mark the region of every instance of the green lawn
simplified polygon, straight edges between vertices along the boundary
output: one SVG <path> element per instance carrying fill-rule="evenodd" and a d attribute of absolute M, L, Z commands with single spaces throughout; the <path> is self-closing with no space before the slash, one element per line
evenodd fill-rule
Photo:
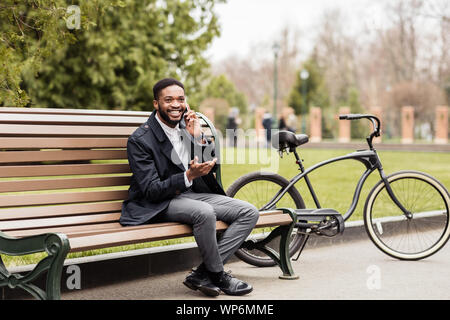
<path fill-rule="evenodd" d="M 322 167 L 309 175 L 321 203 L 322 207 L 333 208 L 344 214 L 350 205 L 357 182 L 361 174 L 365 169 L 361 163 L 353 160 L 347 160 Z M 384 151 L 379 153 L 386 174 L 408 169 L 422 171 L 432 175 L 442 182 L 446 188 L 450 189 L 450 153 L 400 152 Z M 249 160 L 255 163 L 256 158 L 254 150 L 233 150 L 227 149 L 223 151 L 222 182 L 225 190 L 239 177 L 247 173 L 258 170 L 270 171 L 275 172 L 289 179 L 299 172 L 293 154 L 286 155 L 281 159 L 277 156 L 273 158 L 272 165 L 248 164 Z M 334 150 L 310 149 L 300 149 L 300 155 L 306 168 L 311 166 L 318 162 L 354 151 L 338 149 Z M 124 246 L 101 250 L 95 250 L 87 252 L 69 254 L 69 258 L 143 248 L 192 241 L 192 237 L 166 241 L 160 241 L 137 245 Z M 362 211 L 366 196 L 370 190 L 380 178 L 376 171 L 367 180 L 363 188 L 358 206 L 351 220 L 362 220 Z M 10 257 L 2 256 L 6 265 L 10 266 L 34 263 L 44 255 L 35 254 L 21 257 Z M 308 207 L 315 207 L 312 198 L 307 195 L 305 183 L 301 181 L 296 184 Z M 267 159 L 263 157 L 262 162 L 267 163 Z M 231 156 L 233 151 L 235 157 Z"/>

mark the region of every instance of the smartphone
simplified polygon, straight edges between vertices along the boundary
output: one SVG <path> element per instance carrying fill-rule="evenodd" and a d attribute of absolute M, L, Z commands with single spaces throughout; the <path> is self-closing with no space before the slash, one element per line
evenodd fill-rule
<path fill-rule="evenodd" d="M 186 112 L 191 110 L 189 105 L 188 104 L 187 97 L 185 97 L 185 101 L 184 102 L 186 107 L 185 111 L 186 109 Z"/>
<path fill-rule="evenodd" d="M 188 105 L 187 104 L 187 99 L 185 96 L 185 103 L 186 107 L 183 113 L 180 121 L 182 121 L 185 126 L 187 125 L 185 116 L 188 111 L 190 111 L 190 109 Z"/>
<path fill-rule="evenodd" d="M 185 102 L 184 102 L 186 107 L 184 111 L 182 116 L 184 120 L 184 118 L 185 114 L 189 111 L 191 110 L 188 104 L 187 103 L 187 97 L 185 97 Z"/>

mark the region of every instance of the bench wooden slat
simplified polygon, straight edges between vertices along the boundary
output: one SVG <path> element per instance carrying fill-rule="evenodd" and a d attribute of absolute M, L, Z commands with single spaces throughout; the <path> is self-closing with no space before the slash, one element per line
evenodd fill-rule
<path fill-rule="evenodd" d="M 3 207 L 7 207 L 39 205 L 74 203 L 120 200 L 126 200 L 128 196 L 128 190 L 109 190 L 107 191 L 77 192 L 44 193 L 40 194 L 12 195 L 0 195 L 0 205 Z"/>
<path fill-rule="evenodd" d="M 125 227 L 116 222 L 111 223 L 106 223 L 83 225 L 60 227 L 62 226 L 54 227 L 49 227 L 37 229 L 16 230 L 7 232 L 7 235 L 19 237 L 33 235 L 48 232 L 60 232 L 72 237 L 91 235 L 102 233 L 102 234 L 106 233 L 119 232 L 141 229 L 155 228 L 168 225 L 174 225 L 178 223 L 173 222 L 161 223 L 147 224 L 135 226 L 129 226 Z M 262 213 L 256 225 L 256 228 L 278 225 L 281 220 L 283 225 L 286 220 L 286 215 L 277 211 L 268 212 Z M 216 228 L 220 228 L 219 224 Z"/>
<path fill-rule="evenodd" d="M 0 192 L 36 191 L 39 190 L 50 190 L 63 189 L 84 188 L 101 187 L 112 186 L 121 186 L 130 184 L 130 176 L 120 176 L 118 177 L 95 177 L 89 178 L 49 179 L 22 180 L 16 181 L 0 181 Z"/>
<path fill-rule="evenodd" d="M 147 224 L 132 226 L 123 226 L 118 222 L 111 222 L 113 223 L 102 224 L 97 225 L 94 229 L 89 230 L 89 229 L 84 230 L 75 228 L 65 234 L 71 239 L 79 237 L 83 237 L 93 235 L 98 235 L 112 233 L 117 233 L 129 231 L 134 230 L 141 230 L 143 229 L 151 231 L 151 230 L 156 228 L 172 226 L 181 225 L 180 223 L 174 222 L 167 222 Z M 221 227 L 225 223 L 221 221 L 216 221 L 216 229 Z M 193 236 L 191 234 L 187 236 Z M 167 238 L 170 239 L 170 236 Z"/>
<path fill-rule="evenodd" d="M 116 222 L 119 220 L 121 213 L 117 212 L 115 213 L 105 213 L 99 214 L 70 216 L 53 218 L 32 219 L 3 221 L 0 225 L 1 231 L 6 232 L 12 230 L 23 230 L 28 229 L 43 228 L 55 226 L 84 225 L 88 224 L 108 222 Z"/>
<path fill-rule="evenodd" d="M 125 245 L 136 243 L 155 241 L 162 240 L 169 238 L 176 238 L 188 236 L 192 235 L 192 230 L 190 226 L 182 224 L 176 224 L 176 225 L 160 227 L 151 229 L 140 229 L 114 233 L 99 234 L 82 237 L 77 237 L 69 238 L 72 253 L 75 252 L 101 248 Z M 222 230 L 224 229 L 219 227 L 218 230 Z"/>
<path fill-rule="evenodd" d="M 13 151 L 3 152 L 0 159 L 0 163 L 16 163 L 48 161 L 57 161 L 90 160 L 102 160 L 125 159 L 127 158 L 127 154 L 126 150 L 57 150 L 59 151 L 50 150 L 48 151 Z"/>
<path fill-rule="evenodd" d="M 51 125 L 31 125 L 9 124 L 0 124 L 0 134 L 4 135 L 27 136 L 25 135 L 36 136 L 108 136 L 124 136 L 128 137 L 130 135 L 136 130 L 137 126 L 110 127 L 108 126 L 89 126 Z"/>
<path fill-rule="evenodd" d="M 0 118 L 0 123 L 18 124 L 37 124 L 48 125 L 63 124 L 78 125 L 82 124 L 89 125 L 98 125 L 103 126 L 107 125 L 124 126 L 134 126 L 136 127 L 147 121 L 148 117 L 144 116 L 140 117 L 130 117 L 125 115 L 120 117 L 116 117 L 97 115 L 81 115 L 49 114 L 45 114 L 3 113 Z"/>
<path fill-rule="evenodd" d="M 292 223 L 292 219 L 288 214 L 280 213 L 281 214 L 276 214 L 264 216 L 260 216 L 260 217 L 257 223 L 256 228 L 260 228 L 272 226 L 285 225 Z"/>
<path fill-rule="evenodd" d="M 47 228 L 37 229 L 17 230 L 5 232 L 8 236 L 21 237 L 35 235 L 45 233 L 53 233 L 58 232 L 63 233 L 71 237 L 76 237 L 89 235 L 93 235 L 101 233 L 105 233 L 123 231 L 137 229 L 157 227 L 162 226 L 169 225 L 173 225 L 178 224 L 174 222 L 160 223 L 124 227 L 118 222 L 110 222 L 106 223 L 101 223 L 85 225 L 68 226 L 62 227 L 60 226 Z"/>
<path fill-rule="evenodd" d="M 104 115 L 116 117 L 130 116 L 131 117 L 148 117 L 152 114 L 148 111 L 135 111 L 119 110 L 115 110 L 83 109 L 74 109 L 46 108 L 28 108 L 6 107 L 0 107 L 0 114 L 4 113 L 33 114 L 56 114 L 79 115 L 87 115 L 85 116 L 94 115 Z"/>
<path fill-rule="evenodd" d="M 103 229 L 110 229 L 114 225 L 121 225 L 117 222 L 112 222 L 108 223 L 103 223 L 95 224 L 83 225 L 60 227 L 61 226 L 55 227 L 36 229 L 18 230 L 3 232 L 9 236 L 18 237 L 23 237 L 37 235 L 44 233 L 54 233 L 58 232 L 63 233 L 67 235 L 72 234 L 70 235 L 74 237 L 78 235 L 89 235 L 98 234 L 99 231 Z"/>
<path fill-rule="evenodd" d="M 46 217 L 51 217 L 73 215 L 80 215 L 96 213 L 107 212 L 120 211 L 122 207 L 122 201 L 118 201 L 114 202 L 105 202 L 81 204 L 57 205 L 48 206 L 26 207 L 0 209 L 0 228 L 1 226 L 1 221 L 5 220 L 20 219 L 26 219 Z"/>
<path fill-rule="evenodd" d="M 65 149 L 70 148 L 125 148 L 127 143 L 127 138 L 51 138 L 53 137 L 40 138 L 26 137 L 28 138 L 12 137 L 4 138 L 0 137 L 0 149 L 34 149 L 57 148 Z"/>
<path fill-rule="evenodd" d="M 192 235 L 192 230 L 190 226 L 182 224 L 178 224 L 176 225 L 166 226 L 155 228 L 149 230 L 148 228 L 128 230 L 124 227 L 125 231 L 110 233 L 103 233 L 80 237 L 69 237 L 71 247 L 71 251 L 81 251 L 109 247 L 160 240 L 171 238 L 183 237 Z M 260 227 L 265 227 L 279 225 L 289 225 L 292 221 L 289 215 L 285 214 L 278 214 L 276 215 L 260 216 L 257 226 Z M 226 229 L 228 226 L 225 222 L 217 221 L 216 228 L 218 231 Z"/>
<path fill-rule="evenodd" d="M 78 175 L 101 174 L 131 173 L 128 163 L 117 163 L 111 164 L 67 164 L 45 165 L 2 166 L 0 166 L 0 178 L 19 177 L 30 177 L 53 176 Z"/>

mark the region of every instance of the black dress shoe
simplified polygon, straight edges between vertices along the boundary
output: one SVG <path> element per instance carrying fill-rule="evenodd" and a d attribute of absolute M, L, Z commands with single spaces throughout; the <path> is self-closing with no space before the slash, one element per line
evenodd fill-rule
<path fill-rule="evenodd" d="M 204 294 L 208 296 L 218 296 L 220 293 L 220 289 L 213 284 L 207 273 L 199 270 L 194 270 L 187 276 L 183 282 L 184 285 L 193 290 L 200 290 Z"/>
<path fill-rule="evenodd" d="M 237 296 L 244 295 L 250 293 L 254 288 L 249 284 L 232 276 L 229 272 L 223 272 L 217 281 L 214 281 L 213 284 L 220 288 L 221 291 L 228 295 L 233 295 Z"/>

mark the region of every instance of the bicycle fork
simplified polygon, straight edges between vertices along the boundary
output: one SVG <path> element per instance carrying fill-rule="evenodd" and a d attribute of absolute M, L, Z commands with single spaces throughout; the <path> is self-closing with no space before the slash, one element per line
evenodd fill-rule
<path fill-rule="evenodd" d="M 384 171 L 380 164 L 378 169 L 381 177 L 383 181 L 386 188 L 386 190 L 391 199 L 399 208 L 404 214 L 407 219 L 412 219 L 413 216 L 411 212 L 404 207 L 395 195 L 394 192 L 391 187 L 387 177 L 384 172 Z"/>

